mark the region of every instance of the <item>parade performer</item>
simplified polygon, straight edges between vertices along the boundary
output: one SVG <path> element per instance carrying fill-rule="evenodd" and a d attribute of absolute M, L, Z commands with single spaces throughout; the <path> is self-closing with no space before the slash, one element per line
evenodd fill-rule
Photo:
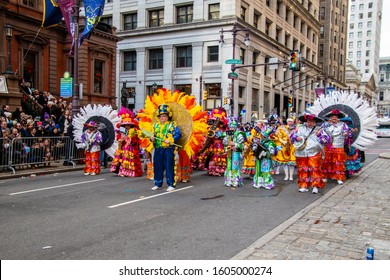
<path fill-rule="evenodd" d="M 348 134 L 348 129 L 347 125 L 338 119 L 345 117 L 345 114 L 338 109 L 334 109 L 325 115 L 329 120 L 322 125 L 327 134 L 331 136 L 331 142 L 325 148 L 325 158 L 322 165 L 322 169 L 324 174 L 324 180 L 329 178 L 337 180 L 338 184 L 343 184 L 343 182 L 346 178 L 345 169 L 346 154 L 344 150 L 344 143 L 346 138 Z"/>
<path fill-rule="evenodd" d="M 139 126 L 143 133 L 143 138 L 141 141 L 141 147 L 145 149 L 147 153 L 153 153 L 153 165 L 155 186 L 151 189 L 156 190 L 161 189 L 163 182 L 163 176 L 164 168 L 167 168 L 167 175 L 168 191 L 175 190 L 176 184 L 175 178 L 177 169 L 175 162 L 175 158 L 180 150 L 184 150 L 187 154 L 188 158 L 199 152 L 205 140 L 205 136 L 207 129 L 207 122 L 206 124 L 207 113 L 202 110 L 201 106 L 195 104 L 195 97 L 179 91 L 172 92 L 164 88 L 158 89 L 156 93 L 151 96 L 148 96 L 145 102 L 145 108 L 138 113 L 139 122 Z M 164 158 L 167 162 L 162 166 Z"/>
<path fill-rule="evenodd" d="M 262 127 L 259 123 L 252 131 L 251 141 L 251 149 L 253 150 L 256 161 L 255 167 L 256 171 L 253 180 L 252 186 L 255 188 L 264 188 L 269 190 L 274 188 L 274 181 L 272 175 L 274 167 L 274 163 L 272 157 L 276 154 L 277 150 L 275 143 L 270 139 L 272 132 L 272 127 Z"/>
<path fill-rule="evenodd" d="M 295 147 L 296 164 L 298 171 L 298 184 L 299 192 L 305 192 L 309 191 L 309 188 L 312 188 L 312 193 L 318 193 L 319 189 L 325 188 L 325 182 L 323 181 L 322 162 L 325 156 L 324 145 L 327 145 L 330 141 L 329 135 L 322 129 L 319 126 L 323 120 L 312 114 L 304 114 L 298 118 L 303 125 L 302 125 L 290 135 L 291 141 Z"/>
<path fill-rule="evenodd" d="M 274 158 L 273 157 L 278 169 L 281 165 L 284 170 L 285 176 L 284 180 L 293 180 L 293 175 L 296 163 L 295 154 L 295 150 L 290 140 L 290 134 L 295 128 L 293 119 L 289 118 L 287 121 L 287 126 L 280 123 L 276 129 L 275 133 L 272 135 L 272 139 L 275 144 L 278 147 L 278 151 Z"/>
<path fill-rule="evenodd" d="M 224 133 L 227 127 L 228 122 L 226 110 L 222 108 L 215 108 L 209 113 L 207 122 L 209 126 L 205 143 L 199 154 L 198 159 L 198 169 L 203 170 L 207 170 L 207 174 L 213 176 L 223 176 L 225 172 L 227 163 L 226 154 L 222 141 L 224 137 Z"/>
<path fill-rule="evenodd" d="M 89 121 L 91 122 L 84 124 L 87 128 L 82 135 L 81 140 L 84 145 L 85 153 L 85 160 L 84 175 L 96 175 L 100 173 L 100 152 L 101 150 L 100 145 L 102 141 L 102 135 L 100 131 L 98 131 L 98 125 L 93 121 Z"/>
<path fill-rule="evenodd" d="M 344 145 L 344 149 L 347 155 L 345 163 L 346 176 L 347 180 L 350 176 L 359 172 L 363 166 L 361 162 L 359 150 L 356 148 L 352 146 L 353 139 L 353 135 L 357 132 L 357 129 L 353 127 L 353 122 L 351 118 L 347 116 L 347 117 L 340 119 L 342 121 L 348 126 L 348 135 L 345 140 Z"/>
<path fill-rule="evenodd" d="M 238 124 L 234 119 L 229 123 L 229 127 L 223 139 L 223 142 L 225 149 L 227 157 L 227 164 L 226 169 L 224 174 L 225 178 L 225 186 L 232 187 L 240 187 L 244 185 L 242 179 L 241 175 L 242 161 L 242 154 L 246 138 L 244 133 L 238 129 Z"/>
<path fill-rule="evenodd" d="M 138 135 L 140 131 L 138 127 L 138 122 L 135 118 L 135 114 L 130 110 L 124 107 L 122 107 L 118 114 L 121 118 L 120 128 L 117 134 L 117 140 L 119 144 L 114 158 L 112 162 L 111 171 L 116 173 L 118 170 L 118 176 L 125 177 L 138 177 L 143 175 L 142 166 L 140 158 L 140 147 L 139 149 L 140 141 Z"/>
<path fill-rule="evenodd" d="M 187 154 L 184 150 L 180 149 L 178 153 L 176 167 L 176 172 L 175 181 L 177 182 L 181 182 L 185 183 L 190 182 L 190 179 L 192 170 L 191 161 Z"/>
<path fill-rule="evenodd" d="M 86 128 L 84 124 L 92 121 L 101 128 L 102 141 L 100 144 L 100 150 L 104 150 L 108 156 L 114 158 L 115 152 L 118 146 L 118 142 L 115 139 L 115 128 L 117 128 L 121 120 L 118 116 L 118 112 L 112 109 L 111 105 L 92 105 L 88 105 L 80 108 L 80 112 L 72 117 L 73 134 L 75 143 L 77 148 L 81 149 L 85 149 L 85 145 L 83 142 L 82 137 L 84 133 Z M 70 161 L 74 155 L 70 155 Z M 76 155 L 76 158 L 80 158 L 80 157 Z"/>
<path fill-rule="evenodd" d="M 247 131 L 246 140 L 246 141 L 244 145 L 244 149 L 243 154 L 244 160 L 243 164 L 242 173 L 250 176 L 250 179 L 253 179 L 253 177 L 256 172 L 256 159 L 254 155 L 254 153 L 251 147 L 253 137 L 252 133 L 255 133 L 255 129 L 251 128 Z M 255 125 L 259 127 L 263 132 L 267 127 L 264 120 L 258 120 Z"/>

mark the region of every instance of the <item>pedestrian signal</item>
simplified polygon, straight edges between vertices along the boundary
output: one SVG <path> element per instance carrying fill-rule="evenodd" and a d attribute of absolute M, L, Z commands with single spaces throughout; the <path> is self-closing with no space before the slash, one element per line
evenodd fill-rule
<path fill-rule="evenodd" d="M 206 90 L 204 91 L 203 92 L 203 99 L 206 100 L 207 100 L 208 96 L 208 92 Z"/>
<path fill-rule="evenodd" d="M 292 50 L 294 51 L 290 51 L 290 60 L 289 69 L 293 71 L 300 71 L 300 52 L 296 50 Z"/>

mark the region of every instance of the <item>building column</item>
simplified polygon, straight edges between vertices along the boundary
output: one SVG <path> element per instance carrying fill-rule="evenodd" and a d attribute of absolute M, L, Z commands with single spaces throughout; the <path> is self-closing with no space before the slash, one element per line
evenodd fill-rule
<path fill-rule="evenodd" d="M 136 94 L 135 99 L 135 110 L 139 111 L 140 109 L 144 107 L 144 103 L 146 99 L 146 95 L 145 82 L 144 84 L 145 78 L 145 63 L 146 49 L 144 48 L 137 48 L 136 50 L 137 56 L 136 73 L 135 90 Z M 138 82 L 141 81 L 141 83 Z"/>

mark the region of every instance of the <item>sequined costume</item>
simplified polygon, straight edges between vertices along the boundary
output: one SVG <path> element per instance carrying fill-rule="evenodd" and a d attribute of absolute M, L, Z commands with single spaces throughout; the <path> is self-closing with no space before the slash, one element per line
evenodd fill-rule
<path fill-rule="evenodd" d="M 102 142 L 102 136 L 101 132 L 97 130 L 97 124 L 93 121 L 91 121 L 87 124 L 84 125 L 88 127 L 83 133 L 81 137 L 81 141 L 84 146 L 85 154 L 85 160 L 84 175 L 96 175 L 100 173 L 100 153 L 101 149 L 100 145 Z"/>

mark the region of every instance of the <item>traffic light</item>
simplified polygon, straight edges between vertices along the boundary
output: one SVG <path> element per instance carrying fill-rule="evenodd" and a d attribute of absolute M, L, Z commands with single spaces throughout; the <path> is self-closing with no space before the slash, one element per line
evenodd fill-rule
<path fill-rule="evenodd" d="M 225 96 L 223 100 L 223 104 L 226 105 L 228 104 L 227 97 Z"/>
<path fill-rule="evenodd" d="M 203 92 L 203 99 L 206 100 L 207 100 L 208 96 L 208 92 L 206 90 L 204 91 Z"/>
<path fill-rule="evenodd" d="M 293 98 L 291 97 L 289 97 L 288 100 L 288 107 L 292 107 L 293 102 Z"/>
<path fill-rule="evenodd" d="M 300 71 L 300 55 L 299 51 L 295 50 L 291 51 L 290 52 L 290 60 L 289 69 L 293 71 Z"/>

